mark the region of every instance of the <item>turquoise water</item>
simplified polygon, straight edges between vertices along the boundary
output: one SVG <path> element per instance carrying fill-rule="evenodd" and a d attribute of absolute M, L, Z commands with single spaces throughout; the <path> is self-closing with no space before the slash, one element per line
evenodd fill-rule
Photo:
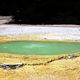
<path fill-rule="evenodd" d="M 45 41 L 47 42 L 37 41 L 9 41 L 11 42 L 0 43 L 0 52 L 3 53 L 8 53 L 23 54 L 47 54 L 45 55 L 49 54 L 47 55 L 52 54 L 62 54 L 65 53 L 63 54 L 70 53 L 80 52 L 80 43 L 78 42 L 51 42 Z"/>

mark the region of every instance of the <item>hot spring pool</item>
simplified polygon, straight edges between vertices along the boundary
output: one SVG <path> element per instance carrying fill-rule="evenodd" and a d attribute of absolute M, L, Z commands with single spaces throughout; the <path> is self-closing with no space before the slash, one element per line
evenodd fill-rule
<path fill-rule="evenodd" d="M 54 54 L 62 54 L 73 53 L 80 52 L 80 42 L 56 42 L 44 41 L 46 42 L 42 41 L 12 41 L 8 42 L 0 43 L 0 52 L 3 53 L 8 53 L 23 54 L 32 55 L 32 54 L 36 55 L 34 54 L 38 55 L 36 54 L 40 55 L 44 55 L 43 54 L 47 55 Z"/>

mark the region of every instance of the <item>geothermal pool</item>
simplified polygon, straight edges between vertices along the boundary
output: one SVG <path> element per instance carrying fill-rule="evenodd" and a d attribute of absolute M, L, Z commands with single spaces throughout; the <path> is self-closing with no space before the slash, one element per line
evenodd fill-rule
<path fill-rule="evenodd" d="M 51 41 L 53 42 L 47 41 L 10 41 L 8 42 L 0 43 L 0 53 L 10 53 L 19 54 L 34 55 L 38 55 L 36 54 L 40 55 L 44 55 L 59 54 L 66 54 L 80 52 L 80 42 L 55 42 Z"/>

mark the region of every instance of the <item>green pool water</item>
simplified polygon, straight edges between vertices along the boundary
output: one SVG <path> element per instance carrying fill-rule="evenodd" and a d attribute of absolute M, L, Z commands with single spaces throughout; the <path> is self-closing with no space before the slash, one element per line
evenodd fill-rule
<path fill-rule="evenodd" d="M 62 54 L 71 53 L 80 52 L 80 43 L 78 42 L 53 42 L 45 41 L 47 42 L 37 41 L 9 41 L 11 42 L 0 43 L 0 52 L 3 53 L 8 53 L 23 54 L 47 54 L 45 55 L 54 54 Z"/>

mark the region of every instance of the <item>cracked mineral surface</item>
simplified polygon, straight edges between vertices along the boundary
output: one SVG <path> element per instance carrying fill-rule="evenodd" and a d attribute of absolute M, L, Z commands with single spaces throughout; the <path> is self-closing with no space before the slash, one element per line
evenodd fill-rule
<path fill-rule="evenodd" d="M 50 55 L 52 56 L 48 55 L 44 56 L 39 55 L 35 56 L 37 55 L 31 55 L 33 56 L 29 55 L 25 56 L 26 55 L 16 55 L 12 54 L 4 53 L 4 55 L 0 53 L 0 63 L 23 63 L 27 64 L 19 68 L 13 69 L 8 69 L 10 70 L 6 69 L 0 68 L 0 79 L 3 80 L 15 80 L 13 79 L 18 80 L 65 80 L 63 79 L 68 80 L 79 80 L 80 78 L 80 55 L 78 54 L 73 55 L 73 57 L 69 58 L 68 59 L 68 55 Z"/>

